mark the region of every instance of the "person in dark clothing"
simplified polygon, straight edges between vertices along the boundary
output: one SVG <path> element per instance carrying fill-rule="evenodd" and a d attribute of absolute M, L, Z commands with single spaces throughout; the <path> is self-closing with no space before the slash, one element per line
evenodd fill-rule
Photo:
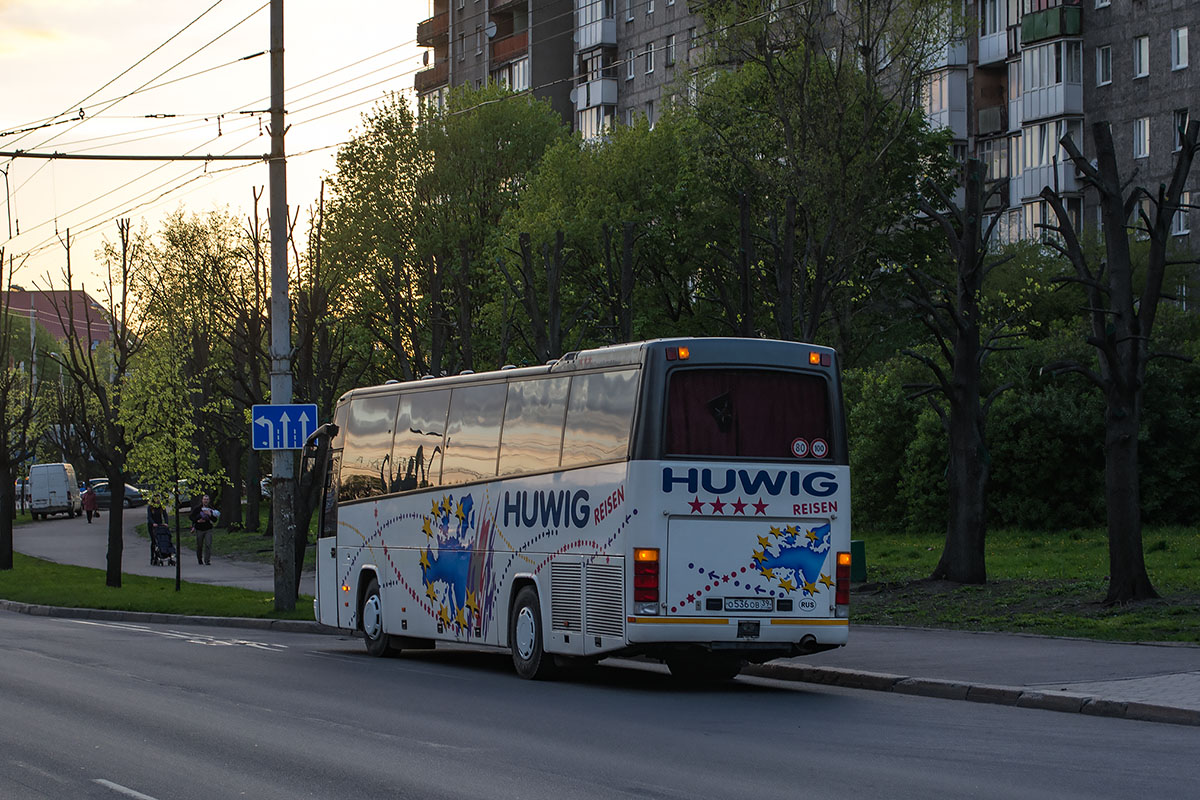
<path fill-rule="evenodd" d="M 206 494 L 202 496 L 200 505 L 192 509 L 190 517 L 192 522 L 192 531 L 196 537 L 196 553 L 199 564 L 207 565 L 211 563 L 212 530 L 220 515 L 219 511 L 211 506 L 211 497 Z"/>
<path fill-rule="evenodd" d="M 81 499 L 82 508 L 85 513 L 89 524 L 92 522 L 93 516 L 97 515 L 97 507 L 98 509 L 97 497 L 91 487 L 87 487 L 82 494 Z"/>

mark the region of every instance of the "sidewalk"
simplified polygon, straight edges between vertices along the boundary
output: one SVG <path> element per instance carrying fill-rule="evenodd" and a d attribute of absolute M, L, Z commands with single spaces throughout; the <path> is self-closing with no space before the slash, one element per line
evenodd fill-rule
<path fill-rule="evenodd" d="M 62 563 L 106 570 L 109 512 L 105 511 L 90 524 L 82 517 L 71 519 L 56 516 L 44 521 L 36 521 L 14 528 L 14 550 L 22 554 Z M 180 567 L 182 580 L 195 583 L 235 586 L 262 591 L 274 592 L 273 565 L 237 561 L 224 557 L 214 556 L 211 565 L 202 566 L 197 563 L 194 549 L 188 546 L 195 541 L 189 534 L 187 519 L 182 517 L 181 551 Z M 123 573 L 158 577 L 175 578 L 175 566 L 151 566 L 149 540 L 138 536 L 135 530 L 136 525 L 146 522 L 146 508 L 124 509 L 122 568 Z M 308 571 L 301 576 L 300 594 L 315 595 L 315 573 Z M 170 527 L 174 538 L 174 516 Z M 222 535 L 219 529 L 214 532 L 214 538 Z"/>
<path fill-rule="evenodd" d="M 847 647 L 807 657 L 784 659 L 744 669 L 747 675 L 960 700 L 1200 726 L 1200 646 L 1177 644 L 1128 644 L 1029 635 L 860 626 L 852 624 Z M 63 563 L 105 568 L 107 516 L 89 526 L 84 519 L 39 521 L 14 529 L 15 549 L 21 553 Z M 273 591 L 272 566 L 214 558 L 212 566 L 198 566 L 185 538 L 181 576 L 189 581 Z M 332 633 L 315 622 L 198 618 L 31 607 L 0 600 L 0 608 L 37 614 L 135 619 Z M 175 568 L 149 566 L 149 542 L 136 536 L 132 527 L 145 518 L 144 508 L 126 513 L 123 567 L 129 573 L 173 578 Z M 314 575 L 306 572 L 300 591 L 314 594 Z"/>

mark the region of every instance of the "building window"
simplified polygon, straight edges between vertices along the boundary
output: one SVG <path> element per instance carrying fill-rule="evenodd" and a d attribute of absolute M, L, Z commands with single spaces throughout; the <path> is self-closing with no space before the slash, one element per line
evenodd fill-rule
<path fill-rule="evenodd" d="M 1058 85 L 1064 82 L 1076 84 L 1082 83 L 1082 42 L 1078 40 L 1069 40 L 1025 49 L 1022 53 L 1022 71 L 1025 76 L 1025 89 L 1029 91 Z"/>
<path fill-rule="evenodd" d="M 671 34 L 667 39 L 665 54 L 665 62 L 667 66 L 672 66 L 675 62 L 676 34 Z"/>
<path fill-rule="evenodd" d="M 458 58 L 460 61 L 465 59 L 465 33 L 460 32 L 458 38 Z"/>
<path fill-rule="evenodd" d="M 1134 78 L 1139 78 L 1148 76 L 1149 72 L 1149 36 L 1141 36 L 1134 39 L 1133 56 Z"/>
<path fill-rule="evenodd" d="M 925 114 L 931 116 L 945 110 L 947 102 L 947 72 L 937 72 L 927 77 L 923 92 L 923 103 Z"/>
<path fill-rule="evenodd" d="M 1111 46 L 1105 45 L 1096 48 L 1096 76 L 1097 86 L 1101 86 L 1111 84 L 1112 80 Z"/>
<path fill-rule="evenodd" d="M 1187 27 L 1173 28 L 1171 34 L 1171 61 L 1173 70 L 1179 70 L 1188 67 L 1188 31 Z"/>
<path fill-rule="evenodd" d="M 654 56 L 655 50 L 653 42 L 648 42 L 645 46 L 644 54 L 645 62 L 645 73 L 648 75 L 654 73 Z"/>
<path fill-rule="evenodd" d="M 482 26 L 476 26 L 475 36 L 476 42 L 476 55 L 478 56 L 483 53 L 483 45 Z"/>
<path fill-rule="evenodd" d="M 688 29 L 688 47 L 689 51 L 696 48 L 698 45 L 698 35 L 696 26 Z"/>
<path fill-rule="evenodd" d="M 1095 4 L 1095 8 L 1102 8 L 1110 6 L 1112 0 L 1096 0 Z"/>
<path fill-rule="evenodd" d="M 649 15 L 653 13 L 654 9 L 654 0 L 645 0 L 646 4 L 646 14 Z"/>
<path fill-rule="evenodd" d="M 1001 0 L 983 0 L 980 4 L 980 35 L 985 36 L 1003 32 L 1004 29 L 1001 23 Z"/>
<path fill-rule="evenodd" d="M 1134 119 L 1133 128 L 1133 158 L 1144 158 L 1149 156 L 1150 142 L 1150 122 L 1149 117 Z"/>
<path fill-rule="evenodd" d="M 1183 144 L 1183 140 L 1189 120 L 1189 113 L 1187 108 L 1182 109 L 1176 109 L 1173 113 L 1173 148 L 1175 152 L 1181 151 Z"/>
<path fill-rule="evenodd" d="M 675 0 L 666 0 L 665 6 L 672 6 L 675 4 Z"/>
<path fill-rule="evenodd" d="M 633 10 L 634 4 L 634 0 L 625 0 L 626 20 L 628 22 L 632 22 L 634 18 L 634 14 Z"/>
<path fill-rule="evenodd" d="M 646 104 L 645 111 L 648 124 L 651 129 L 653 129 L 655 122 L 655 104 L 654 100 L 649 100 Z"/>
<path fill-rule="evenodd" d="M 1190 233 L 1190 229 L 1188 217 L 1190 202 L 1190 191 L 1182 191 L 1180 197 L 1180 206 L 1173 216 L 1172 221 L 1172 235 L 1185 235 Z"/>
<path fill-rule="evenodd" d="M 626 51 L 626 64 L 627 68 L 626 73 L 626 80 L 632 80 L 635 75 L 635 54 L 634 50 L 630 49 Z"/>
<path fill-rule="evenodd" d="M 511 89 L 516 92 L 528 91 L 530 87 L 530 75 L 529 60 L 527 57 L 511 63 Z"/>

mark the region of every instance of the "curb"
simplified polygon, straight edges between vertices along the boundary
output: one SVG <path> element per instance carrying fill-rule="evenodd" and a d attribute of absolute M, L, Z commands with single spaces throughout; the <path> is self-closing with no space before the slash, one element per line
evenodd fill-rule
<path fill-rule="evenodd" d="M 843 668 L 769 663 L 744 667 L 743 673 L 759 677 L 936 698 L 1005 705 L 1020 707 L 1180 725 L 1200 726 L 1200 711 L 1135 702 L 1116 701 L 1090 695 L 1061 692 L 1049 693 L 1033 689 L 914 677 L 896 674 L 867 672 Z"/>
<path fill-rule="evenodd" d="M 140 612 L 105 609 L 70 608 L 23 603 L 0 599 L 0 610 L 42 617 L 186 625 L 197 625 L 331 635 L 345 635 L 345 631 L 323 625 L 315 621 L 182 615 L 178 614 Z"/>

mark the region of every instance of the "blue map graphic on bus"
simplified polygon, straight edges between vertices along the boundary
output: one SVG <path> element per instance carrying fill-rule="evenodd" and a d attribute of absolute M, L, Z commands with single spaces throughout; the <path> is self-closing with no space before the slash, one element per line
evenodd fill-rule
<path fill-rule="evenodd" d="M 468 494 L 455 501 L 453 496 L 443 497 L 441 502 L 434 502 L 430 518 L 426 518 L 424 530 L 430 542 L 421 556 L 422 581 L 426 589 L 426 596 L 434 607 L 434 613 L 446 626 L 469 630 L 471 622 L 479 619 L 478 593 L 471 590 L 472 557 L 478 550 L 474 535 L 475 519 L 473 497 Z"/>
<path fill-rule="evenodd" d="M 788 592 L 799 589 L 806 595 L 816 595 L 819 591 L 818 583 L 823 583 L 821 570 L 831 547 L 831 526 L 827 523 L 803 533 L 792 525 L 782 529 L 772 527 L 770 535 L 777 540 L 773 543 L 769 537 L 759 537 L 760 548 L 753 553 L 753 561 L 761 574 L 770 580 L 777 581 L 780 587 Z M 775 553 L 769 549 L 772 545 L 778 546 Z M 792 573 L 790 578 L 782 576 L 788 572 Z"/>

